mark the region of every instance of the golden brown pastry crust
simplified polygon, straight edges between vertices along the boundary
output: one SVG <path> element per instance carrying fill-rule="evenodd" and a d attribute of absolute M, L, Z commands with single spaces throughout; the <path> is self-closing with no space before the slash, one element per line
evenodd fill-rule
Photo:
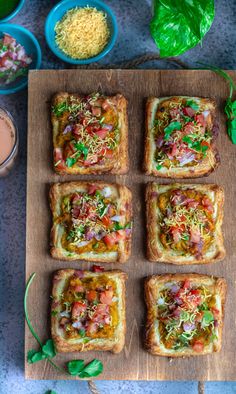
<path fill-rule="evenodd" d="M 117 184 L 113 184 L 96 181 L 96 182 L 90 181 L 92 182 L 76 182 L 56 183 L 51 186 L 49 195 L 50 201 L 50 206 L 53 218 L 53 224 L 51 230 L 51 254 L 53 258 L 68 261 L 79 260 L 83 260 L 108 263 L 112 262 L 123 263 L 127 261 L 131 252 L 131 236 L 127 239 L 118 241 L 118 250 L 113 252 L 98 253 L 94 252 L 87 252 L 80 254 L 69 252 L 62 248 L 61 242 L 61 227 L 57 221 L 57 217 L 60 216 L 60 206 L 61 198 L 65 195 L 67 195 L 76 191 L 86 191 L 89 184 L 97 185 L 101 188 L 110 187 L 117 199 L 120 211 L 124 211 L 126 222 L 130 222 L 132 219 L 132 195 L 130 190 L 125 186 Z"/>
<path fill-rule="evenodd" d="M 178 265 L 197 264 L 203 264 L 216 262 L 222 260 L 226 255 L 221 227 L 223 219 L 224 191 L 223 188 L 214 184 L 177 184 L 159 185 L 153 182 L 148 184 L 146 191 L 146 217 L 147 239 L 147 259 L 154 262 L 164 262 Z M 207 253 L 203 254 L 202 258 L 198 259 L 194 256 L 179 256 L 172 250 L 169 251 L 162 246 L 159 235 L 159 229 L 157 216 L 158 212 L 156 202 L 158 194 L 173 189 L 180 189 L 183 188 L 193 188 L 202 192 L 212 197 L 213 198 L 216 215 L 216 221 L 214 233 L 215 237 L 211 253 Z"/>
<path fill-rule="evenodd" d="M 208 175 L 217 168 L 220 163 L 220 159 L 218 151 L 216 147 L 215 142 L 217 136 L 217 132 L 213 132 L 213 138 L 211 143 L 211 147 L 208 151 L 208 155 L 198 166 L 188 167 L 174 167 L 170 169 L 166 169 L 162 168 L 159 170 L 156 169 L 156 165 L 153 158 L 156 148 L 152 135 L 153 122 L 158 105 L 163 101 L 170 98 L 174 100 L 180 97 L 185 97 L 187 96 L 174 96 L 170 97 L 159 98 L 153 97 L 148 98 L 146 105 L 145 134 L 145 142 L 144 165 L 144 170 L 147 175 L 152 175 L 164 178 L 196 178 Z M 200 99 L 202 103 L 206 103 L 208 106 L 212 116 L 212 128 L 218 129 L 218 124 L 216 120 L 216 105 L 215 100 L 203 98 L 197 98 Z M 190 99 L 197 99 L 194 97 L 187 97 Z"/>
<path fill-rule="evenodd" d="M 222 335 L 225 304 L 227 285 L 225 279 L 211 276 L 194 273 L 190 274 L 172 274 L 154 275 L 150 276 L 146 279 L 144 287 L 145 295 L 145 300 L 147 307 L 147 314 L 145 342 L 145 346 L 148 351 L 154 355 L 173 357 L 184 357 L 204 355 L 220 351 L 222 346 Z M 166 349 L 163 344 L 160 343 L 159 337 L 156 332 L 155 325 L 157 306 L 157 296 L 159 288 L 165 283 L 183 281 L 187 279 L 198 285 L 204 284 L 206 286 L 210 287 L 219 297 L 220 314 L 219 317 L 217 331 L 218 339 L 213 342 L 212 344 L 205 346 L 204 350 L 200 353 L 191 348 L 187 348 L 181 351 L 177 351 L 170 349 Z"/>
<path fill-rule="evenodd" d="M 128 147 L 128 124 L 127 107 L 128 103 L 124 96 L 118 94 L 114 96 L 107 96 L 107 98 L 111 100 L 115 103 L 117 110 L 118 114 L 118 118 L 120 133 L 120 142 L 117 149 L 117 155 L 113 158 L 109 158 L 105 164 L 96 164 L 89 167 L 74 167 L 67 167 L 63 169 L 54 166 L 54 170 L 61 175 L 70 174 L 100 174 L 108 172 L 112 174 L 123 174 L 127 173 L 129 168 Z M 57 144 L 57 136 L 59 132 L 59 119 L 54 114 L 51 110 L 51 120 L 53 128 L 53 143 L 54 149 L 58 147 Z M 59 92 L 53 96 L 52 102 L 52 106 L 58 105 L 60 103 L 64 102 L 71 94 L 64 92 Z M 81 98 L 80 94 L 73 94 L 73 97 Z"/>
<path fill-rule="evenodd" d="M 89 277 L 93 276 L 106 275 L 117 282 L 117 290 L 119 294 L 119 303 L 118 308 L 119 320 L 117 328 L 112 338 L 106 338 L 92 339 L 85 344 L 82 339 L 73 339 L 69 340 L 63 337 L 62 333 L 63 333 L 59 326 L 59 314 L 51 314 L 51 334 L 56 348 L 58 352 L 75 352 L 73 351 L 82 352 L 92 350 L 110 351 L 114 353 L 118 353 L 122 351 L 125 343 L 126 325 L 126 309 L 125 286 L 125 282 L 127 279 L 127 274 L 119 270 L 113 270 L 109 271 L 99 272 L 84 271 L 84 277 Z M 63 269 L 55 272 L 53 279 L 52 296 L 53 302 L 52 300 L 51 311 L 58 311 L 60 306 L 60 296 L 66 280 L 72 276 L 77 271 L 73 269 Z"/>

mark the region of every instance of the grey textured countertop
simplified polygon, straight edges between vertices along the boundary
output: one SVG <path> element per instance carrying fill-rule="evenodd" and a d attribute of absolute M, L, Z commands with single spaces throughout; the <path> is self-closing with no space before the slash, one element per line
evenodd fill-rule
<path fill-rule="evenodd" d="M 0 104 L 11 112 L 17 123 L 20 134 L 20 152 L 17 164 L 7 178 L 0 180 L 0 265 L 1 273 L 0 277 L 1 285 L 0 289 L 1 309 L 0 334 L 1 348 L 0 388 L 0 393 L 35 394 L 44 394 L 46 390 L 53 389 L 59 394 L 89 393 L 86 382 L 46 381 L 25 381 L 23 368 L 24 352 L 24 324 L 23 309 L 25 246 L 26 179 L 26 162 L 27 112 L 27 90 L 17 94 L 8 96 L 0 96 Z M 119 27 L 119 34 L 117 42 L 112 52 L 104 59 L 104 63 L 113 63 L 123 61 L 156 49 L 149 33 L 148 24 L 151 17 L 151 0 L 106 0 L 107 4 L 111 6 L 117 16 Z M 198 46 L 180 58 L 193 68 L 199 60 L 227 69 L 234 69 L 236 65 L 236 0 L 216 0 L 216 17 L 211 29 L 203 41 L 202 47 Z M 10 22 L 21 24 L 33 32 L 39 40 L 43 53 L 42 69 L 68 68 L 54 56 L 46 45 L 44 37 L 44 23 L 49 10 L 58 2 L 54 0 L 27 0 L 21 12 Z M 140 393 L 144 392 L 148 394 L 160 392 L 168 394 L 197 394 L 197 382 L 146 382 L 100 381 L 96 384 L 102 393 Z M 206 393 L 236 393 L 236 383 L 213 383 L 206 383 Z M 163 61 L 158 63 L 151 62 L 144 67 L 153 68 L 170 68 L 169 64 Z"/>

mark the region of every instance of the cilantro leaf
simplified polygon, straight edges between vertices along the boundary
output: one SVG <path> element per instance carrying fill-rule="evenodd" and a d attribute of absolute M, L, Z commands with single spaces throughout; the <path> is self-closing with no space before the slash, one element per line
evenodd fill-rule
<path fill-rule="evenodd" d="M 87 158 L 89 149 L 84 144 L 80 142 L 76 142 L 74 145 L 79 154 L 79 156 L 77 158 L 82 154 L 84 155 L 84 160 L 88 159 Z"/>
<path fill-rule="evenodd" d="M 51 339 L 50 339 L 46 341 L 45 345 L 43 345 L 42 350 L 43 352 L 46 356 L 51 358 L 55 357 L 56 353 L 56 352 L 53 340 Z"/>
<path fill-rule="evenodd" d="M 46 355 L 41 351 L 29 350 L 27 354 L 27 359 L 28 363 L 32 364 L 42 360 L 46 358 Z"/>
<path fill-rule="evenodd" d="M 52 107 L 52 110 L 54 114 L 58 117 L 62 115 L 65 111 L 68 111 L 69 107 L 66 101 L 64 102 L 62 102 Z"/>
<path fill-rule="evenodd" d="M 68 168 L 69 166 L 69 168 L 73 166 L 76 162 L 77 160 L 75 158 L 71 158 L 69 156 L 66 160 L 66 164 Z"/>
<path fill-rule="evenodd" d="M 204 326 L 205 327 L 210 325 L 212 321 L 213 322 L 214 321 L 214 317 L 212 313 L 213 312 L 211 312 L 207 310 L 205 311 L 204 312 L 202 320 L 202 326 Z"/>
<path fill-rule="evenodd" d="M 181 130 L 182 126 L 180 122 L 176 121 L 174 121 L 170 123 L 164 130 L 165 135 L 164 139 L 167 140 L 170 138 L 171 133 L 175 130 Z"/>
<path fill-rule="evenodd" d="M 80 372 L 79 377 L 82 378 L 91 377 L 95 377 L 99 375 L 103 370 L 103 365 L 100 360 L 96 359 L 94 359 L 94 360 L 87 364 L 84 369 Z"/>
<path fill-rule="evenodd" d="M 187 100 L 186 102 L 186 106 L 189 107 L 190 107 L 194 110 L 197 111 L 199 109 L 199 105 L 196 101 L 192 100 Z"/>
<path fill-rule="evenodd" d="M 68 372 L 73 376 L 77 376 L 83 370 L 85 366 L 84 360 L 72 360 L 67 363 Z"/>

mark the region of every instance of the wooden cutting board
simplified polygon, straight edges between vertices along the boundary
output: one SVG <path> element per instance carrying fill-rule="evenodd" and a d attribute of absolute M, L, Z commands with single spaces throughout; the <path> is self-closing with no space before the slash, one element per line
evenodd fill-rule
<path fill-rule="evenodd" d="M 118 356 L 105 352 L 92 352 L 57 355 L 56 359 L 60 365 L 74 358 L 82 358 L 89 361 L 96 357 L 103 361 L 105 371 L 98 379 L 135 380 L 235 380 L 236 374 L 235 350 L 236 336 L 235 318 L 236 280 L 236 211 L 235 207 L 236 183 L 236 148 L 230 141 L 226 134 L 223 106 L 228 93 L 228 87 L 222 78 L 209 71 L 116 70 L 54 70 L 52 71 L 30 71 L 29 80 L 28 122 L 27 213 L 26 274 L 26 280 L 32 272 L 38 273 L 30 290 L 29 303 L 29 311 L 32 322 L 43 341 L 50 337 L 49 316 L 51 282 L 53 271 L 63 268 L 89 268 L 92 263 L 62 262 L 52 259 L 49 254 L 49 236 L 51 221 L 48 199 L 49 185 L 54 182 L 81 179 L 115 181 L 129 186 L 133 194 L 134 225 L 132 249 L 132 256 L 126 264 L 104 264 L 107 269 L 120 268 L 127 272 L 129 277 L 127 284 L 127 331 L 125 348 Z M 166 184 L 172 181 L 145 176 L 142 172 L 144 137 L 144 111 L 146 97 L 157 96 L 183 95 L 212 97 L 217 100 L 220 125 L 220 135 L 217 143 L 221 157 L 221 164 L 217 171 L 208 177 L 192 181 L 196 183 L 216 183 L 224 186 L 226 198 L 225 205 L 224 231 L 227 256 L 223 262 L 201 266 L 176 267 L 172 265 L 147 262 L 145 255 L 145 214 L 144 193 L 146 183 L 152 179 Z M 172 359 L 157 357 L 148 354 L 143 347 L 143 340 L 146 310 L 143 295 L 144 278 L 149 275 L 170 272 L 194 272 L 226 277 L 228 284 L 228 293 L 225 316 L 225 325 L 222 352 L 217 354 L 186 359 Z M 98 91 L 110 95 L 120 92 L 128 99 L 130 172 L 125 176 L 68 176 L 60 177 L 53 172 L 52 161 L 52 143 L 50 117 L 50 100 L 53 94 L 60 91 L 75 92 L 85 94 Z M 58 373 L 47 362 L 43 361 L 33 365 L 25 364 L 25 376 L 29 379 L 67 379 L 71 377 Z M 37 345 L 26 326 L 25 335 L 25 353 L 32 348 L 37 349 Z M 236 72 L 229 72 L 232 76 L 236 79 Z"/>

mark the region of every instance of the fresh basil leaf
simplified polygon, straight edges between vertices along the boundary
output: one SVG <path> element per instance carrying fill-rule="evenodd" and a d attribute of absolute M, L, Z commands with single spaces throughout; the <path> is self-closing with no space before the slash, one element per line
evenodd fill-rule
<path fill-rule="evenodd" d="M 159 170 L 163 167 L 160 163 L 159 165 L 156 166 L 156 169 Z"/>
<path fill-rule="evenodd" d="M 150 24 L 150 28 L 151 34 L 156 44 L 160 50 L 160 57 L 178 56 L 200 43 L 207 32 L 209 30 L 214 19 L 214 0 L 180 0 L 154 0 L 154 16 Z"/>
<path fill-rule="evenodd" d="M 68 372 L 73 376 L 75 376 L 79 374 L 84 368 L 85 367 L 84 360 L 73 360 L 67 363 Z"/>
<path fill-rule="evenodd" d="M 44 354 L 48 357 L 52 358 L 56 356 L 56 352 L 53 340 L 51 339 L 49 339 L 45 344 L 44 346 L 43 344 L 42 350 Z"/>
<path fill-rule="evenodd" d="M 35 363 L 42 360 L 46 358 L 46 356 L 43 352 L 39 351 L 29 350 L 27 356 L 27 362 L 31 364 Z"/>
<path fill-rule="evenodd" d="M 82 378 L 91 377 L 95 377 L 102 373 L 103 369 L 103 365 L 101 361 L 97 359 L 94 359 L 88 364 L 83 369 L 79 374 L 79 377 Z"/>
<path fill-rule="evenodd" d="M 164 139 L 167 140 L 168 140 L 171 134 L 174 130 L 181 130 L 182 126 L 180 122 L 176 121 L 171 122 L 167 127 L 165 127 L 164 131 L 165 135 Z"/>
<path fill-rule="evenodd" d="M 69 168 L 73 166 L 76 162 L 76 160 L 77 159 L 73 158 L 68 157 L 66 160 L 66 164 L 68 168 L 69 166 Z"/>
<path fill-rule="evenodd" d="M 186 102 L 186 106 L 189 107 L 190 107 L 194 110 L 197 111 L 199 108 L 198 102 L 197 104 L 196 101 L 192 100 L 187 100 Z"/>

